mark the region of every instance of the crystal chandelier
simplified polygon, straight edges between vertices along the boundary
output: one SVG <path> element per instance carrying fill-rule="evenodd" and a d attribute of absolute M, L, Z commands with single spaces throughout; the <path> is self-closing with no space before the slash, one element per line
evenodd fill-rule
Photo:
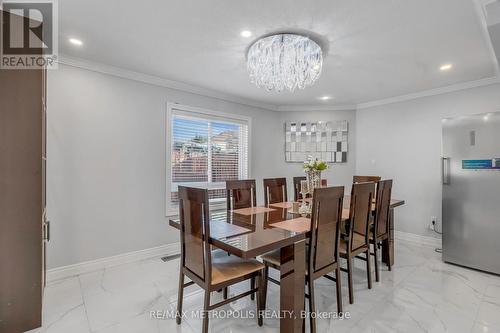
<path fill-rule="evenodd" d="M 295 34 L 278 34 L 259 39 L 249 48 L 247 56 L 247 67 L 251 82 L 269 91 L 275 90 L 277 92 L 282 92 L 285 88 L 292 92 L 297 88 L 302 89 L 313 84 L 319 78 L 322 68 L 322 51 L 319 45 L 315 42 L 307 37 Z"/>

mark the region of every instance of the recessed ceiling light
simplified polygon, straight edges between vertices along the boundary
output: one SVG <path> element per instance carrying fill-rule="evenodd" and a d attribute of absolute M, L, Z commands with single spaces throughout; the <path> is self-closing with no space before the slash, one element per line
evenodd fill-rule
<path fill-rule="evenodd" d="M 69 38 L 69 42 L 73 44 L 78 46 L 82 46 L 83 44 L 84 43 L 80 40 L 75 38 Z"/>
<path fill-rule="evenodd" d="M 486 121 L 490 120 L 489 119 L 489 115 L 486 115 L 482 118 Z"/>
<path fill-rule="evenodd" d="M 245 30 L 241 32 L 241 36 L 247 38 L 252 36 L 252 32 L 247 30 Z"/>
<path fill-rule="evenodd" d="M 445 64 L 441 66 L 440 69 L 442 71 L 446 71 L 450 70 L 453 66 L 452 64 Z"/>
<path fill-rule="evenodd" d="M 332 99 L 332 97 L 330 96 L 322 96 L 320 97 L 319 98 L 319 99 L 324 101 Z"/>

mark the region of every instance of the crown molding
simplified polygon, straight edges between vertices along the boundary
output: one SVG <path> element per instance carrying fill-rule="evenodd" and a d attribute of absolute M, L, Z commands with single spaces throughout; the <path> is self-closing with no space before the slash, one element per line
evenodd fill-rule
<path fill-rule="evenodd" d="M 477 80 L 460 83 L 442 87 L 409 94 L 392 97 L 390 98 L 361 103 L 357 105 L 357 109 L 364 109 L 383 105 L 390 104 L 412 100 L 420 98 L 433 96 L 474 88 L 496 84 L 500 83 L 500 77 L 491 77 L 493 78 L 488 78 Z"/>
<path fill-rule="evenodd" d="M 105 64 L 68 56 L 60 53 L 58 63 L 65 65 L 84 69 L 113 76 L 171 89 L 217 99 L 225 101 L 272 111 L 276 111 L 277 106 L 272 104 L 263 103 L 249 99 L 239 97 L 214 90 L 200 87 L 182 82 L 171 80 L 126 69 Z"/>
<path fill-rule="evenodd" d="M 357 105 L 353 104 L 351 105 L 280 105 L 276 107 L 275 111 L 285 112 L 304 111 L 354 111 L 357 109 Z"/>

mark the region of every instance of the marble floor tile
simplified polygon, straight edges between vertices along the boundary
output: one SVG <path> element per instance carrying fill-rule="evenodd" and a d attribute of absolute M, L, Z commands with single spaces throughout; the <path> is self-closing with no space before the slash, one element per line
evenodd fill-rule
<path fill-rule="evenodd" d="M 434 248 L 410 243 L 396 242 L 396 263 L 390 272 L 384 264 L 380 265 L 380 282 L 375 282 L 375 268 L 372 264 L 373 289 L 367 289 L 366 261 L 354 260 L 354 304 L 349 304 L 346 273 L 342 273 L 342 295 L 345 318 L 317 319 L 317 332 L 405 332 L 500 333 L 500 277 L 444 263 Z M 43 318 L 44 326 L 29 333 L 161 333 L 166 332 L 189 333 L 200 332 L 202 321 L 199 317 L 203 302 L 203 290 L 196 286 L 186 287 L 183 308 L 187 315 L 179 326 L 175 321 L 179 265 L 179 259 L 164 262 L 157 258 L 114 267 L 50 283 L 45 290 Z M 251 318 L 256 309 L 256 304 L 247 297 L 221 307 L 210 319 L 210 331 L 220 333 L 239 332 L 279 332 L 279 320 L 275 318 L 265 318 L 263 327 L 258 328 L 256 318 Z M 316 311 L 326 313 L 336 313 L 337 309 L 335 283 L 326 279 L 317 279 L 315 283 Z M 280 289 L 276 284 L 268 283 L 267 310 L 278 314 Z M 249 290 L 249 281 L 244 281 L 230 288 L 230 296 Z M 213 292 L 212 302 L 222 301 L 222 293 Z M 270 274 L 275 278 L 279 277 L 279 272 L 271 269 Z M 306 332 L 310 322 L 306 321 Z"/>
<path fill-rule="evenodd" d="M 76 277 L 54 282 L 49 285 L 45 288 L 43 302 L 43 324 L 47 327 L 64 318 L 79 308 L 84 309 L 83 302 L 83 298 L 81 292 L 79 280 Z"/>
<path fill-rule="evenodd" d="M 476 322 L 474 325 L 472 330 L 471 333 L 500 333 L 500 326 L 493 326 L 487 325 L 480 323 Z"/>
<path fill-rule="evenodd" d="M 104 328 L 118 324 L 126 319 L 147 313 L 151 306 L 160 299 L 162 295 L 156 286 L 152 282 L 141 284 L 135 284 L 129 287 L 119 291 L 110 291 L 87 295 L 84 296 L 85 303 L 90 327 L 93 332 Z"/>
<path fill-rule="evenodd" d="M 478 311 L 476 321 L 487 326 L 496 327 L 500 327 L 500 285 L 492 284 L 487 287 L 484 293 L 484 295 Z"/>

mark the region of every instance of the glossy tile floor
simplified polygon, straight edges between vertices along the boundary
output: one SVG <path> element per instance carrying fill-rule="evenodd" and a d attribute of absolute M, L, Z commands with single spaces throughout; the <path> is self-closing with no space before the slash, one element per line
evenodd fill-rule
<path fill-rule="evenodd" d="M 372 290 L 367 289 L 363 262 L 357 259 L 355 273 L 355 303 L 349 306 L 347 297 L 346 276 L 343 282 L 344 310 L 350 314 L 350 319 L 325 319 L 317 320 L 319 332 L 466 332 L 500 332 L 500 277 L 442 263 L 439 255 L 433 248 L 397 241 L 396 246 L 396 265 L 391 273 L 383 267 L 381 283 L 375 283 Z M 46 289 L 44 315 L 44 327 L 29 333 L 140 333 L 201 332 L 201 319 L 188 315 L 181 326 L 177 326 L 174 319 L 151 319 L 151 311 L 163 316 L 176 307 L 179 259 L 164 263 L 158 258 L 99 271 L 51 283 Z M 258 328 L 256 320 L 251 318 L 211 319 L 211 332 L 278 332 L 279 323 L 277 319 L 266 319 L 263 328 Z M 335 286 L 329 280 L 321 279 L 315 284 L 317 312 L 336 312 Z M 202 291 L 192 285 L 187 290 L 183 309 L 194 314 L 201 308 L 203 301 Z M 255 304 L 248 297 L 220 308 L 242 314 L 255 309 Z M 268 298 L 268 308 L 278 311 L 279 297 L 279 287 L 271 283 Z M 231 293 L 248 287 L 247 283 L 234 286 Z M 220 299 L 221 295 L 215 292 L 213 299 Z"/>

